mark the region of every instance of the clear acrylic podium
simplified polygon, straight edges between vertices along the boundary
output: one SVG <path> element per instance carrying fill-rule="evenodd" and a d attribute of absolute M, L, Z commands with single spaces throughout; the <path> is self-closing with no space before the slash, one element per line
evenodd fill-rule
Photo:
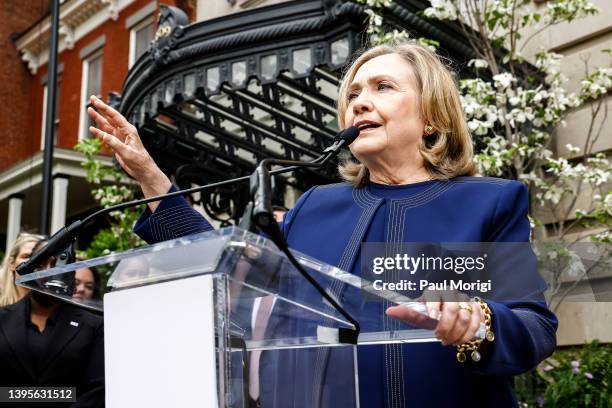
<path fill-rule="evenodd" d="M 431 331 L 437 322 L 426 317 L 423 306 L 397 293 L 374 290 L 371 285 L 358 277 L 294 251 L 300 263 L 362 326 L 356 345 L 346 341 L 342 333 L 355 328 L 326 302 L 290 263 L 270 240 L 234 227 L 189 236 L 103 257 L 36 272 L 19 278 L 19 284 L 104 314 L 105 336 L 106 407 L 249 407 L 249 398 L 260 398 L 261 407 L 338 407 L 336 395 L 341 392 L 345 401 L 342 406 L 359 406 L 357 360 L 359 345 L 436 341 Z M 94 268 L 109 280 L 100 286 L 100 296 L 89 298 L 76 290 L 83 280 L 85 268 Z M 397 321 L 383 323 L 385 308 L 402 303 L 419 316 L 419 328 Z"/>

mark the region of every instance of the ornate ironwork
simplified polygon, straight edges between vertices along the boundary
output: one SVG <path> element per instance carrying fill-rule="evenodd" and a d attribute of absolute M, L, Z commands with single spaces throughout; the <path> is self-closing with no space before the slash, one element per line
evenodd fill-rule
<path fill-rule="evenodd" d="M 182 183 L 205 183 L 249 174 L 260 160 L 267 157 L 307 160 L 317 157 L 330 142 L 337 129 L 335 99 L 342 69 L 355 51 L 363 46 L 365 13 L 362 6 L 350 1 L 327 0 L 287 2 L 190 25 L 185 14 L 175 7 L 161 6 L 156 39 L 149 52 L 144 54 L 129 72 L 124 85 L 120 111 L 139 127 L 144 143 L 163 170 Z M 393 23 L 441 41 L 442 48 L 458 60 L 470 58 L 469 50 L 461 41 L 461 35 L 449 28 L 421 19 L 417 13 L 425 7 L 421 0 L 396 0 L 391 11 Z M 211 217 L 226 223 L 237 219 L 245 197 L 237 190 L 223 190 L 202 197 L 204 207 Z M 299 171 L 290 179 L 277 177 L 277 196 L 281 197 L 286 184 L 304 190 L 314 183 L 327 183 L 338 179 L 332 163 L 321 172 Z"/>
<path fill-rule="evenodd" d="M 150 53 L 154 61 L 155 65 L 160 66 L 168 64 L 170 59 L 169 54 L 176 46 L 180 37 L 184 35 L 183 27 L 187 26 L 189 22 L 186 14 L 179 8 L 168 6 L 161 4 L 157 25 L 157 29 Z"/>

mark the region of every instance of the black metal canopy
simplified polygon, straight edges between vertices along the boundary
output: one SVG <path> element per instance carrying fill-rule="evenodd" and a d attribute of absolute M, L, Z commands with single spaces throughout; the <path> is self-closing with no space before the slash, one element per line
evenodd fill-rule
<path fill-rule="evenodd" d="M 138 127 L 143 142 L 161 168 L 180 185 L 201 184 L 249 174 L 260 160 L 267 157 L 312 161 L 328 145 L 338 129 L 335 111 L 335 100 L 342 70 L 355 52 L 364 46 L 365 15 L 363 6 L 350 1 L 324 0 L 297 0 L 189 25 L 185 14 L 177 8 L 161 6 L 156 37 L 149 51 L 138 60 L 125 79 L 119 110 Z M 441 43 L 442 52 L 460 64 L 473 57 L 471 49 L 466 46 L 459 31 L 450 26 L 425 20 L 417 15 L 426 5 L 420 0 L 394 1 L 387 18 L 392 24 L 410 30 L 416 38 L 422 36 L 435 39 Z M 245 192 L 238 189 L 226 189 L 204 197 L 203 201 L 209 214 L 225 213 L 235 220 L 244 202 Z M 281 196 L 287 183 L 303 191 L 314 184 L 328 183 L 337 180 L 336 167 L 332 165 L 319 172 L 301 171 L 285 178 L 277 177 L 277 195 Z"/>

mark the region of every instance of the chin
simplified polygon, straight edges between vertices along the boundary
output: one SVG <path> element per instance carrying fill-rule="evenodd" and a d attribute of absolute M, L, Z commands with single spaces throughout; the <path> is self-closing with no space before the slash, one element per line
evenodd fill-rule
<path fill-rule="evenodd" d="M 361 161 L 362 158 L 378 154 L 382 152 L 386 147 L 386 143 L 380 140 L 372 138 L 373 139 L 364 139 L 360 140 L 358 139 L 350 145 L 350 149 L 354 156 Z"/>

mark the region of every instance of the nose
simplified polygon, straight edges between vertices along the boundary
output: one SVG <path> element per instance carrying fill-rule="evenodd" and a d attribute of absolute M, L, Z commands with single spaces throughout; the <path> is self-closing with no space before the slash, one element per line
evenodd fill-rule
<path fill-rule="evenodd" d="M 373 104 L 366 90 L 362 90 L 353 102 L 353 113 L 356 115 L 361 113 L 373 111 Z"/>

